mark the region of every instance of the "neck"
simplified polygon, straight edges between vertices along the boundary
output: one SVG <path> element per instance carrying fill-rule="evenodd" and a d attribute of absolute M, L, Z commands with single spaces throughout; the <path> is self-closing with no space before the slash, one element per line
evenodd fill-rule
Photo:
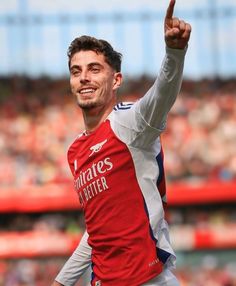
<path fill-rule="evenodd" d="M 106 108 L 102 107 L 99 107 L 93 108 L 89 110 L 82 110 L 83 114 L 84 121 L 85 127 L 87 133 L 90 133 L 97 129 L 102 122 L 106 119 L 111 112 L 113 108 L 114 104 L 113 104 L 108 107 L 106 105 Z"/>

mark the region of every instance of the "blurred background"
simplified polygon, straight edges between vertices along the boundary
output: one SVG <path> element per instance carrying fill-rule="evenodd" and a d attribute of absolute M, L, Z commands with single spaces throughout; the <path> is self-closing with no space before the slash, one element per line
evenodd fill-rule
<path fill-rule="evenodd" d="M 0 213 L 0 286 L 41 286 L 50 285 L 59 270 L 76 246 L 84 230 L 84 220 L 74 188 L 66 157 L 67 148 L 83 127 L 82 117 L 70 93 L 68 68 L 66 55 L 68 46 L 75 37 L 85 34 L 108 40 L 123 56 L 123 72 L 125 79 L 119 95 L 121 100 L 135 100 L 143 95 L 152 84 L 161 64 L 165 51 L 163 36 L 163 20 L 169 1 L 139 0 L 91 0 L 87 1 L 75 0 L 0 0 Z M 169 206 L 167 212 L 173 246 L 178 256 L 176 273 L 183 286 L 236 286 L 236 89 L 236 0 L 177 0 L 175 15 L 191 23 L 193 29 L 185 64 L 184 79 L 180 95 L 169 116 L 167 130 L 162 136 L 164 151 Z M 76 285 L 81 286 L 88 285 L 89 273 Z"/>

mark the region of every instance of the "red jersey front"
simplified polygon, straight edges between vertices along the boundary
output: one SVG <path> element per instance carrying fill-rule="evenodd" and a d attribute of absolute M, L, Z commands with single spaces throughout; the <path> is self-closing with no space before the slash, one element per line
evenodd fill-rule
<path fill-rule="evenodd" d="M 143 195 L 137 180 L 133 159 L 128 148 L 114 133 L 110 125 L 110 121 L 106 120 L 95 132 L 88 136 L 83 135 L 76 140 L 71 146 L 68 152 L 68 159 L 75 181 L 75 187 L 79 197 L 80 202 L 84 210 L 86 225 L 89 236 L 88 242 L 92 249 L 92 260 L 94 277 L 92 285 L 98 285 L 95 281 L 101 281 L 101 285 L 113 285 L 122 286 L 139 285 L 155 276 L 162 271 L 162 264 L 157 255 L 156 241 L 152 235 L 147 208 Z"/>

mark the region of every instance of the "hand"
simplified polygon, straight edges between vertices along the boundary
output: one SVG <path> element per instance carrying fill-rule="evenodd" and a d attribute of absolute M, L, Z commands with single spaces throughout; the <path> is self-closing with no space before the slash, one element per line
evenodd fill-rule
<path fill-rule="evenodd" d="M 166 44 L 169 48 L 178 49 L 184 49 L 187 45 L 190 37 L 191 31 L 191 25 L 182 20 L 179 19 L 175 17 L 173 17 L 174 8 L 175 4 L 175 0 L 170 0 L 169 6 L 168 6 L 165 18 L 164 24 L 165 40 Z"/>

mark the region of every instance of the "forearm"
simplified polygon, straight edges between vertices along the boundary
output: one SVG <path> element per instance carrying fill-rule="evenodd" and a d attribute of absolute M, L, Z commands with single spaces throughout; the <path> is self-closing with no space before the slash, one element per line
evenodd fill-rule
<path fill-rule="evenodd" d="M 184 63 L 184 59 L 186 50 L 175 49 L 171 49 L 166 46 L 166 54 L 164 59 L 158 76 L 154 84 L 141 100 L 139 107 L 139 113 L 147 123 L 149 125 L 161 131 L 163 131 L 165 127 L 165 123 L 167 115 L 169 111 L 173 105 L 180 90 L 182 82 L 183 71 Z"/>
<path fill-rule="evenodd" d="M 65 285 L 66 286 L 73 286 L 85 272 L 90 265 L 91 263 L 91 247 L 87 244 L 88 235 L 86 231 L 74 253 L 71 256 L 67 261 L 55 279 L 53 286 Z"/>

